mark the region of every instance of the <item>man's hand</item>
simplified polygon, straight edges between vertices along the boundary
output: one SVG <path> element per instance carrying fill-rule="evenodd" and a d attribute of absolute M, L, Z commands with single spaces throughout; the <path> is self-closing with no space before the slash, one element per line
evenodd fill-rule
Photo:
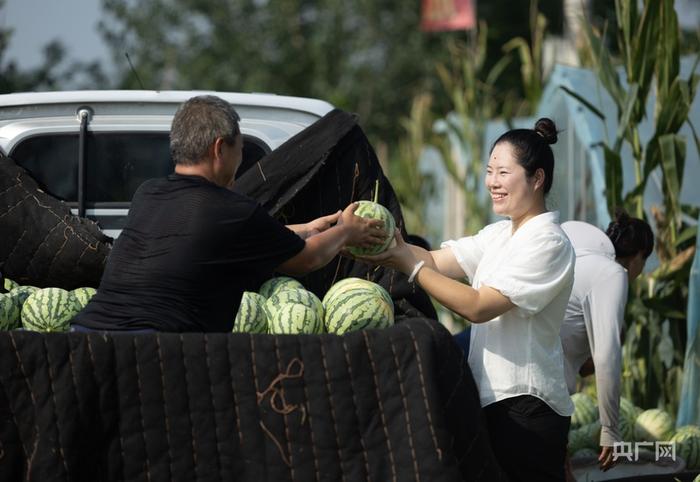
<path fill-rule="evenodd" d="M 354 213 L 358 206 L 358 203 L 351 203 L 341 214 L 337 224 L 346 228 L 348 235 L 346 246 L 368 248 L 382 243 L 386 240 L 387 236 L 383 229 L 384 222 L 380 220 L 370 219 L 355 215 Z"/>
<path fill-rule="evenodd" d="M 609 446 L 603 446 L 600 454 L 598 458 L 600 468 L 602 471 L 606 471 L 613 467 L 617 463 L 613 458 L 613 447 Z"/>
<path fill-rule="evenodd" d="M 342 213 L 340 210 L 335 213 L 328 215 L 320 217 L 306 224 L 306 228 L 307 238 L 313 236 L 322 232 L 326 230 L 338 222 Z"/>
<path fill-rule="evenodd" d="M 286 227 L 296 233 L 300 237 L 305 240 L 328 229 L 339 221 L 342 212 L 338 210 L 338 212 L 328 215 L 320 217 L 308 223 L 291 225 L 286 225 Z"/>

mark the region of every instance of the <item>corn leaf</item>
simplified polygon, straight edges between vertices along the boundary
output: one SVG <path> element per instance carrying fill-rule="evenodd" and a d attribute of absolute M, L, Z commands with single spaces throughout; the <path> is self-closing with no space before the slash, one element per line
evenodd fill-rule
<path fill-rule="evenodd" d="M 589 46 L 590 52 L 601 82 L 612 98 L 618 108 L 618 112 L 622 110 L 622 104 L 624 96 L 618 75 L 613 65 L 610 52 L 604 44 L 601 37 L 594 31 L 590 21 L 585 18 L 582 22 Z"/>
<path fill-rule="evenodd" d="M 638 101 L 639 84 L 634 83 L 630 85 L 628 92 L 627 91 L 620 118 L 618 124 L 616 139 L 613 149 L 616 153 L 620 151 L 624 137 L 630 126 L 630 119 Z"/>
<path fill-rule="evenodd" d="M 603 113 L 591 103 L 581 95 L 562 85 L 560 85 L 559 88 L 565 91 L 569 95 L 575 99 L 586 107 L 602 121 L 605 122 L 605 117 Z"/>
<path fill-rule="evenodd" d="M 622 189 L 623 185 L 622 178 L 622 163 L 620 155 L 605 144 L 600 144 L 603 148 L 604 152 L 605 166 L 606 197 L 610 215 L 613 217 L 615 212 L 618 207 L 622 207 Z"/>

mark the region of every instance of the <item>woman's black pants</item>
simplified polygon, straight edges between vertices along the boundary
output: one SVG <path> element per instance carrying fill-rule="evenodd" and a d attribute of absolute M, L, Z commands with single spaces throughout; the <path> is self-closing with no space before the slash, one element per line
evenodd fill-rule
<path fill-rule="evenodd" d="M 565 481 L 565 474 L 564 470 L 570 418 L 558 415 L 541 399 L 527 394 L 502 400 L 484 407 L 493 450 L 502 468 L 508 475 L 511 481 L 536 482 L 543 481 Z"/>

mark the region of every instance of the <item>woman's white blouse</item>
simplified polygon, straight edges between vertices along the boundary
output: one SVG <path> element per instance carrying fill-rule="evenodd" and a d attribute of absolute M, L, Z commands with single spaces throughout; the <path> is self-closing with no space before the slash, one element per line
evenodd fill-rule
<path fill-rule="evenodd" d="M 480 393 L 481 405 L 486 406 L 497 401 L 520 395 L 532 395 L 541 399 L 561 416 L 570 416 L 574 409 L 565 381 L 562 348 L 559 333 L 573 284 L 575 256 L 570 242 L 558 224 L 559 212 L 547 212 L 528 220 L 513 235 L 511 221 L 507 220 L 488 225 L 476 235 L 442 243 L 442 247 L 450 247 L 460 265 L 476 290 L 485 285 L 495 289 L 511 300 L 515 307 L 486 323 L 472 325 L 468 360 Z"/>

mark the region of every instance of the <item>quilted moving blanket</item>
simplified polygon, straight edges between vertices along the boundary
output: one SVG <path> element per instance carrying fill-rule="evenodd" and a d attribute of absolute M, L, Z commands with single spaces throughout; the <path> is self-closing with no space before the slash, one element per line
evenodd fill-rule
<path fill-rule="evenodd" d="M 414 317 L 385 330 L 370 330 L 341 336 L 329 335 L 289 336 L 233 334 L 123 334 L 79 333 L 45 334 L 15 331 L 0 334 L 0 481 L 171 481 L 414 481 L 503 480 L 492 453 L 474 381 L 451 335 L 436 321 Z"/>

